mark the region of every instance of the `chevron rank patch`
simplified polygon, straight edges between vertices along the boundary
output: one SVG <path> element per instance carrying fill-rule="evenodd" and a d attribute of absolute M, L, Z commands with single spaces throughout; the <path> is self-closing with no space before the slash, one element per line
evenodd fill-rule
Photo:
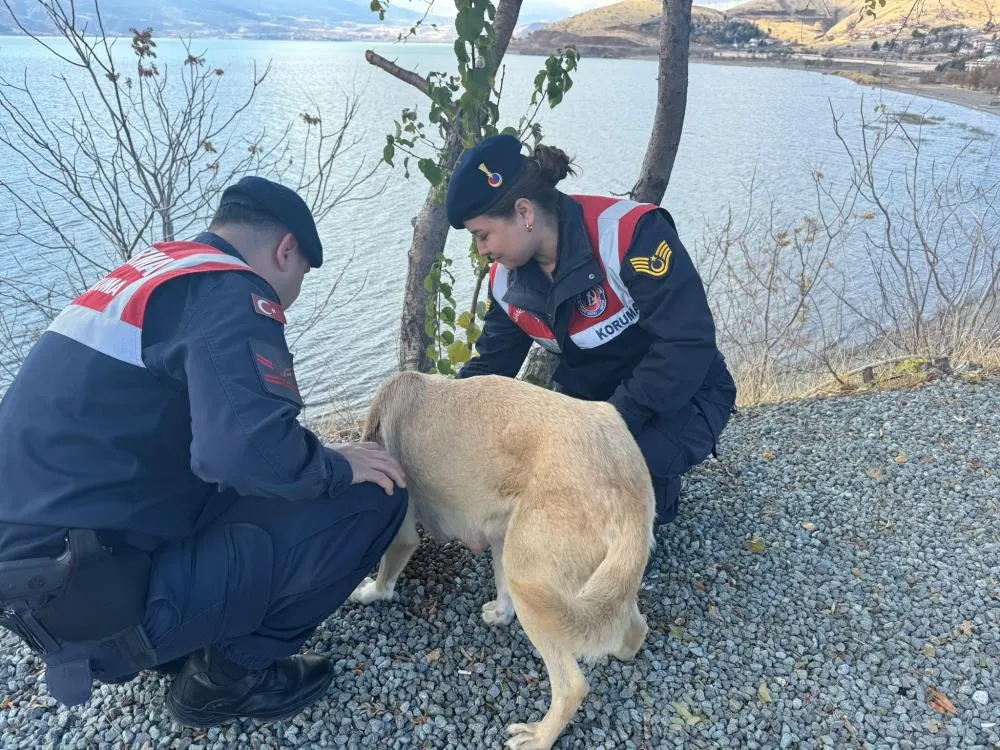
<path fill-rule="evenodd" d="M 272 394 L 289 401 L 299 406 L 303 404 L 290 359 L 290 355 L 271 345 L 262 341 L 254 339 L 249 342 L 251 352 L 263 389 Z"/>
<path fill-rule="evenodd" d="M 666 276 L 669 272 L 671 267 L 672 251 L 666 241 L 662 241 L 652 255 L 646 257 L 632 258 L 630 262 L 635 272 L 655 278 L 661 278 Z"/>

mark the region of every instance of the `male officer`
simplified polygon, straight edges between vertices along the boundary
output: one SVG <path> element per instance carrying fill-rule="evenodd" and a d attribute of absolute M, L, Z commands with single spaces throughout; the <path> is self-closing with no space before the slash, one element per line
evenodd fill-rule
<path fill-rule="evenodd" d="M 125 682 L 147 667 L 177 674 L 166 701 L 174 719 L 190 726 L 210 726 L 237 716 L 273 721 L 293 715 L 323 695 L 333 678 L 328 659 L 296 654 L 318 625 L 336 610 L 389 545 L 405 514 L 407 497 L 400 465 L 374 444 L 325 446 L 296 420 L 302 405 L 284 335 L 285 311 L 297 298 L 305 273 L 322 263 L 322 248 L 309 208 L 293 190 L 260 178 L 248 176 L 226 190 L 208 231 L 189 242 L 158 242 L 106 276 L 61 312 L 30 353 L 0 405 L 0 606 L 4 623 L 44 656 L 50 693 L 67 705 L 87 701 L 94 677 L 105 682 Z"/>

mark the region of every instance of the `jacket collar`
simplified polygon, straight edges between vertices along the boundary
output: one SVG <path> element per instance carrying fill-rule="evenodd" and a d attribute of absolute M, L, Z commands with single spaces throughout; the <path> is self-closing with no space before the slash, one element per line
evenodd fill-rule
<path fill-rule="evenodd" d="M 197 235 L 192 241 L 210 246 L 229 255 L 237 258 L 246 262 L 246 260 L 232 244 L 218 235 L 214 233 L 206 231 Z"/>
<path fill-rule="evenodd" d="M 558 238 L 557 259 L 552 282 L 534 260 L 510 272 L 508 278 L 508 288 L 503 300 L 509 304 L 554 319 L 557 308 L 567 300 L 571 299 L 604 281 L 605 275 L 599 264 L 595 261 L 592 247 L 587 235 L 581 205 L 566 194 L 559 193 L 558 210 Z"/>

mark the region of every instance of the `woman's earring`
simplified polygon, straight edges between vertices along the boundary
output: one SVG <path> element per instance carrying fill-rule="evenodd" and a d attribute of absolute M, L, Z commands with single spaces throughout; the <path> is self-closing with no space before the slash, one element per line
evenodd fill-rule
<path fill-rule="evenodd" d="M 531 224 L 525 224 L 525 227 L 528 232 L 531 232 L 533 228 L 533 225 Z"/>

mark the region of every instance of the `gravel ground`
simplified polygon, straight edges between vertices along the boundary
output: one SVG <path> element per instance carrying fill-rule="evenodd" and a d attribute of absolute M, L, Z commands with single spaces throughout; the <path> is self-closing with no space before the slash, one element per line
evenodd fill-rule
<path fill-rule="evenodd" d="M 939 381 L 915 390 L 817 400 L 749 409 L 734 419 L 720 447 L 721 460 L 708 460 L 687 478 L 681 516 L 657 535 L 659 544 L 641 597 L 652 630 L 635 663 L 604 662 L 584 669 L 593 689 L 556 748 L 1000 748 L 1000 382 Z M 339 676 L 325 700 L 292 721 L 267 725 L 244 723 L 198 733 L 172 724 L 161 707 L 167 681 L 148 675 L 123 686 L 99 686 L 90 704 L 70 712 L 53 705 L 39 679 L 39 663 L 9 639 L 4 641 L 0 680 L 6 694 L 0 721 L 3 748 L 256 748 L 260 747 L 499 748 L 508 722 L 539 720 L 549 698 L 545 669 L 518 625 L 494 630 L 479 621 L 480 607 L 494 592 L 488 554 L 475 558 L 456 545 L 423 544 L 397 588 L 402 600 L 366 607 L 347 605 L 321 628 L 309 645 L 335 660 Z"/>

